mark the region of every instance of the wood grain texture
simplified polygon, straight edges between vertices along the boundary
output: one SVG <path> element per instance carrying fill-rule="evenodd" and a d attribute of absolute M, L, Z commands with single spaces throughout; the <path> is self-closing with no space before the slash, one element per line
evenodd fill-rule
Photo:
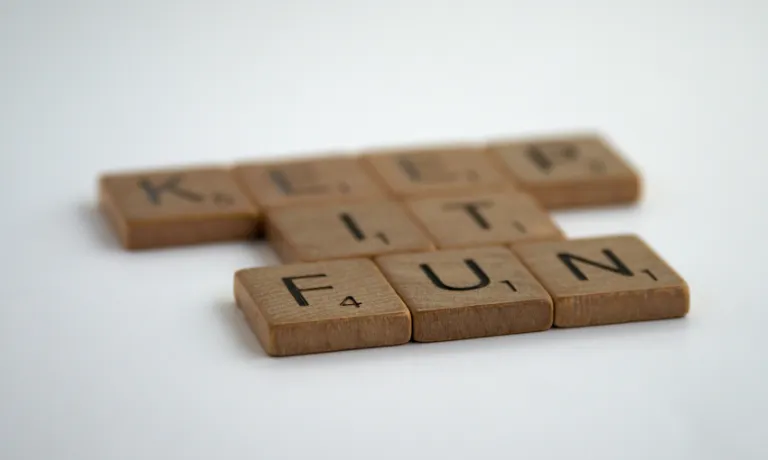
<path fill-rule="evenodd" d="M 405 204 L 415 218 L 426 230 L 438 248 L 461 248 L 492 245 L 514 244 L 522 242 L 554 240 L 563 240 L 562 232 L 549 216 L 531 196 L 515 191 L 507 192 L 485 192 L 466 194 L 460 197 L 437 197 L 406 200 Z"/>
<path fill-rule="evenodd" d="M 689 308 L 689 291 L 686 282 L 646 244 L 635 235 L 581 239 L 559 242 L 521 244 L 514 247 L 516 253 L 552 296 L 555 306 L 555 327 L 576 327 L 681 317 L 687 315 Z"/>
<path fill-rule="evenodd" d="M 448 146 L 420 147 L 370 151 L 363 155 L 363 160 L 367 162 L 369 168 L 388 188 L 390 193 L 397 197 L 432 196 L 439 196 L 447 194 L 457 194 L 473 189 L 496 190 L 506 187 L 511 187 L 511 182 L 499 168 L 482 147 L 474 145 L 454 145 Z"/>
<path fill-rule="evenodd" d="M 551 209 L 629 203 L 639 200 L 641 185 L 639 174 L 618 154 L 617 150 L 600 137 L 591 135 L 575 135 L 575 136 L 532 139 L 507 142 L 494 142 L 489 145 L 488 150 L 506 169 L 520 188 L 534 196 L 545 207 Z"/>
<path fill-rule="evenodd" d="M 295 159 L 290 161 L 267 163 L 239 164 L 234 169 L 236 177 L 252 200 L 263 208 L 321 203 L 332 203 L 353 202 L 386 198 L 385 189 L 371 175 L 363 165 L 358 157 L 347 157 L 336 156 L 307 159 Z"/>
<path fill-rule="evenodd" d="M 273 356 L 283 356 L 402 344 L 407 343 L 411 336 L 411 317 L 409 311 L 372 261 L 365 259 L 276 266 L 241 270 L 236 273 L 234 291 L 237 304 L 266 352 Z"/>
<path fill-rule="evenodd" d="M 222 168 L 198 168 L 160 171 L 135 172 L 103 175 L 99 183 L 99 197 L 101 210 L 111 223 L 123 246 L 128 249 L 140 249 L 241 239 L 245 239 L 254 234 L 259 216 L 259 212 L 242 191 L 229 170 Z"/>
<path fill-rule="evenodd" d="M 366 202 L 368 203 L 330 205 L 311 207 L 295 207 L 272 209 L 268 211 L 267 235 L 270 243 L 284 262 L 305 262 L 335 259 L 370 257 L 382 254 L 433 250 L 434 246 L 425 233 L 412 219 L 401 204 L 391 201 Z"/>
<path fill-rule="evenodd" d="M 551 298 L 540 284 L 508 249 L 501 247 L 485 247 L 472 249 L 446 250 L 424 253 L 382 256 L 375 259 L 382 271 L 409 308 L 413 319 L 413 339 L 422 342 L 443 341 L 548 330 L 553 322 L 553 307 Z"/>

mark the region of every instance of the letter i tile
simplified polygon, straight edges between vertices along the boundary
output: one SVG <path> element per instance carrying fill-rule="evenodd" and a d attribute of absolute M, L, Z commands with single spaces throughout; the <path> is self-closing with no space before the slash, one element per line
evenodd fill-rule
<path fill-rule="evenodd" d="M 284 262 L 309 262 L 325 260 L 365 257 L 387 254 L 430 250 L 435 247 L 421 228 L 414 222 L 401 204 L 391 201 L 375 201 L 362 204 L 336 204 L 311 207 L 307 206 L 270 209 L 267 215 L 267 236 L 272 246 Z"/>

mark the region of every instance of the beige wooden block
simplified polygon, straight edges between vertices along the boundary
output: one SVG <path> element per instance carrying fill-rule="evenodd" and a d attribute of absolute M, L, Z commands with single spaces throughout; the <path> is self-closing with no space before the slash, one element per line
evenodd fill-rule
<path fill-rule="evenodd" d="M 444 250 L 435 252 L 384 256 L 374 259 L 382 271 L 409 308 L 413 319 L 413 337 L 416 341 L 429 342 L 492 336 L 545 330 L 551 327 L 553 319 L 552 300 L 546 291 L 510 251 L 502 247 L 486 247 L 482 248 L 455 250 Z"/>
<path fill-rule="evenodd" d="M 562 232 L 549 216 L 531 196 L 518 192 L 485 192 L 469 194 L 458 197 L 437 197 L 406 200 L 406 205 L 417 221 L 421 223 L 438 248 L 455 248 L 510 244 L 534 241 L 559 240 L 563 239 Z"/>
<path fill-rule="evenodd" d="M 488 149 L 506 168 L 520 188 L 531 194 L 545 207 L 550 209 L 627 203 L 639 200 L 640 192 L 640 177 L 612 146 L 598 136 L 583 135 L 558 138 L 545 138 L 506 142 L 492 143 Z"/>
<path fill-rule="evenodd" d="M 401 204 L 391 201 L 377 201 L 364 203 L 327 205 L 311 207 L 293 207 L 273 209 L 268 212 L 267 234 L 270 243 L 284 262 L 313 261 L 376 256 L 381 254 L 431 250 L 435 247 L 424 232 L 412 219 Z"/>
<path fill-rule="evenodd" d="M 101 177 L 99 185 L 100 206 L 126 249 L 137 249 L 249 238 L 254 233 L 259 215 L 258 209 L 253 205 L 241 190 L 229 170 L 222 168 L 195 168 L 186 169 L 108 174 Z"/>
<path fill-rule="evenodd" d="M 241 164 L 235 167 L 235 175 L 253 201 L 263 208 L 296 205 L 303 205 L 334 202 L 352 202 L 386 198 L 385 190 L 361 163 L 359 157 L 337 157 L 296 159 L 284 162 Z"/>
<path fill-rule="evenodd" d="M 640 239 L 635 236 L 621 236 L 581 239 L 567 241 L 524 244 L 516 245 L 514 249 L 521 259 L 552 296 L 555 306 L 555 326 L 562 327 L 587 326 L 681 317 L 686 315 L 689 309 L 689 291 L 685 281 Z"/>
<path fill-rule="evenodd" d="M 511 182 L 481 147 L 470 145 L 456 145 L 458 146 L 406 148 L 399 150 L 391 150 L 373 151 L 363 155 L 363 159 L 368 162 L 369 167 L 386 185 L 391 193 L 397 197 L 434 196 L 462 193 L 468 190 L 477 189 L 493 190 L 511 186 Z"/>
<path fill-rule="evenodd" d="M 406 307 L 372 261 L 365 259 L 288 265 L 240 270 L 235 275 L 235 298 L 247 321 L 267 353 L 274 356 L 283 356 L 402 344 L 409 342 L 411 335 L 411 317 Z"/>

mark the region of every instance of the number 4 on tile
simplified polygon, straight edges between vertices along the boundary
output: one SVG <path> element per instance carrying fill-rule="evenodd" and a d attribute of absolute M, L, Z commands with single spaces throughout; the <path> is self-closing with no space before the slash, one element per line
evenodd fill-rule
<path fill-rule="evenodd" d="M 340 306 L 354 306 L 357 308 L 359 308 L 361 304 L 362 306 L 362 302 L 358 302 L 353 296 L 347 296 L 340 304 Z"/>

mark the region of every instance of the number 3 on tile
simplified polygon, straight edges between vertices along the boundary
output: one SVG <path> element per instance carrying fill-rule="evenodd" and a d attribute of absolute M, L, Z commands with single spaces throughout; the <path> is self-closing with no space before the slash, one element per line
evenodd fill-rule
<path fill-rule="evenodd" d="M 362 306 L 362 302 L 358 302 L 353 296 L 347 296 L 340 304 L 340 306 L 354 306 L 357 308 L 359 308 L 361 304 Z"/>

